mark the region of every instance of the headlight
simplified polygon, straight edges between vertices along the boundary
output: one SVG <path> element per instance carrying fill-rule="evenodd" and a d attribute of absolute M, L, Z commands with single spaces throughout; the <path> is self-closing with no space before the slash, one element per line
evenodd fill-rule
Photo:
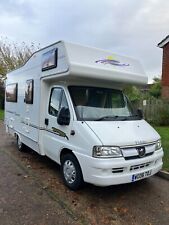
<path fill-rule="evenodd" d="M 162 145 L 161 144 L 161 140 L 158 140 L 156 143 L 155 147 L 155 151 L 159 150 L 160 148 L 161 150 Z"/>
<path fill-rule="evenodd" d="M 109 146 L 94 146 L 93 149 L 93 157 L 100 158 L 113 158 L 122 157 L 122 153 L 119 147 Z"/>

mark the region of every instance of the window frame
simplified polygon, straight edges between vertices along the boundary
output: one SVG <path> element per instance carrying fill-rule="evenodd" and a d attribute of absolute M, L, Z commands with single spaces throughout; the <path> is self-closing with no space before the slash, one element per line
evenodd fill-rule
<path fill-rule="evenodd" d="M 18 101 L 18 83 L 10 83 L 12 84 L 7 84 L 6 87 L 5 92 L 6 102 L 17 103 Z M 16 89 L 16 90 L 13 95 L 15 95 L 15 96 L 14 100 L 12 95 L 12 101 L 9 96 L 8 98 L 7 95 L 7 87 L 12 86 L 14 86 L 15 85 L 14 89 Z"/>
<path fill-rule="evenodd" d="M 25 94 L 25 99 L 24 99 L 26 104 L 33 104 L 34 98 L 34 80 L 32 79 L 28 79 L 30 80 L 26 80 Z M 31 94 L 31 99 L 30 100 L 26 98 L 26 92 L 27 82 L 31 82 L 32 87 Z M 28 95 L 29 97 L 29 94 Z"/>
<path fill-rule="evenodd" d="M 54 48 L 50 50 L 44 53 L 43 52 L 42 59 L 41 68 L 42 72 L 52 69 L 57 68 L 58 54 L 58 48 Z M 53 58 L 53 64 L 49 65 L 47 63 L 49 59 L 50 61 L 51 52 L 54 54 L 52 60 Z"/>
<path fill-rule="evenodd" d="M 50 95 L 48 107 L 48 113 L 49 115 L 54 117 L 57 118 L 58 116 L 59 115 L 56 116 L 51 114 L 50 111 L 50 106 L 52 95 L 54 89 L 60 89 L 61 91 L 59 102 L 58 112 L 59 112 L 61 104 L 61 102 L 64 90 L 62 89 L 64 88 L 58 87 L 53 87 L 51 90 Z"/>
<path fill-rule="evenodd" d="M 69 85 L 68 88 L 69 93 L 71 98 L 72 104 L 73 102 L 73 106 L 76 116 L 77 120 L 80 121 L 94 121 L 93 118 L 89 118 L 84 120 L 84 119 L 80 117 L 78 111 L 77 111 L 75 102 L 73 97 L 71 93 L 71 88 L 96 88 L 106 89 L 110 89 L 116 92 L 122 91 L 121 92 L 124 98 L 125 101 L 125 98 L 128 103 L 128 105 L 129 105 L 132 112 L 133 113 L 134 113 L 134 109 L 131 104 L 130 102 L 124 94 L 122 90 L 116 89 L 109 87 L 94 86 L 82 85 Z M 112 121 L 111 119 L 110 121 Z"/>

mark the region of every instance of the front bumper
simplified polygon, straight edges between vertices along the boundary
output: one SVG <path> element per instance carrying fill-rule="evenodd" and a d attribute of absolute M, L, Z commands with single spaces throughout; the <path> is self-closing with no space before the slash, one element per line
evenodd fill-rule
<path fill-rule="evenodd" d="M 136 159 L 132 160 L 125 160 L 124 158 L 104 159 L 100 159 L 87 156 L 78 154 L 77 157 L 81 166 L 84 179 L 86 182 L 99 186 L 108 186 L 113 185 L 133 182 L 133 178 L 132 180 L 133 175 L 136 175 L 140 173 L 146 172 L 151 170 L 151 176 L 157 173 L 162 168 L 163 162 L 162 163 L 163 152 L 162 147 L 160 150 L 156 151 L 153 155 L 143 158 Z"/>

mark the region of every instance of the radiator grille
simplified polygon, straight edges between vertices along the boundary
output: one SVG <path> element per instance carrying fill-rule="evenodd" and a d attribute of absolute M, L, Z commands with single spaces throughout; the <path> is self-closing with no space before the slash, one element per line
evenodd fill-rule
<path fill-rule="evenodd" d="M 127 160 L 138 159 L 140 158 L 139 155 L 134 155 L 136 156 L 130 156 L 124 157 L 126 161 Z M 147 157 L 153 155 L 154 152 L 149 152 L 151 153 L 147 153 L 144 157 Z"/>
<path fill-rule="evenodd" d="M 146 168 L 150 166 L 152 162 L 145 162 L 147 163 L 137 164 L 139 165 L 134 165 L 130 167 L 130 171 L 133 171 L 138 170 L 144 168 Z"/>

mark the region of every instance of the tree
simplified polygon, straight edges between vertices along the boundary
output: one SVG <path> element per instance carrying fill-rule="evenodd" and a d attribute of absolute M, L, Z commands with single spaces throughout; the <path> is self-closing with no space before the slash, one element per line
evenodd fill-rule
<path fill-rule="evenodd" d="M 130 101 L 134 102 L 140 100 L 141 98 L 141 91 L 135 86 L 130 85 L 126 87 L 125 86 L 124 92 L 130 100 Z"/>
<path fill-rule="evenodd" d="M 5 77 L 8 72 L 15 69 L 20 66 L 24 64 L 30 57 L 35 50 L 39 48 L 39 46 L 37 47 L 35 47 L 34 43 L 32 43 L 29 45 L 24 42 L 23 42 L 20 44 L 13 42 L 9 42 L 7 38 L 1 38 L 0 41 L 0 75 L 3 77 Z"/>
<path fill-rule="evenodd" d="M 161 97 L 161 91 L 162 87 L 161 83 L 161 79 L 157 77 L 156 76 L 153 80 L 154 82 L 151 87 L 149 91 L 149 94 L 154 97 L 157 98 Z"/>
<path fill-rule="evenodd" d="M 0 38 L 0 108 L 3 108 L 4 99 L 5 93 L 4 82 L 6 75 L 9 71 L 13 70 L 20 66 L 21 66 L 29 59 L 33 52 L 37 50 L 39 47 L 40 46 L 35 47 L 34 43 L 32 43 L 29 45 L 28 45 L 24 42 L 23 42 L 20 44 L 12 42 L 13 43 L 9 42 L 7 38 Z"/>

